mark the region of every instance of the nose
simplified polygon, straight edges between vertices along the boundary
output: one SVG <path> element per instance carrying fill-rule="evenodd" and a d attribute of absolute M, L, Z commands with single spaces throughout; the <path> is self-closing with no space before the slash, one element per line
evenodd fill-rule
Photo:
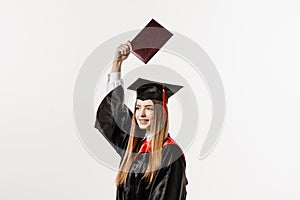
<path fill-rule="evenodd" d="M 146 115 L 145 109 L 144 108 L 140 108 L 139 111 L 138 115 L 141 117 L 145 117 Z"/>
<path fill-rule="evenodd" d="M 141 109 L 140 115 L 142 116 L 146 116 L 145 111 L 145 109 Z"/>

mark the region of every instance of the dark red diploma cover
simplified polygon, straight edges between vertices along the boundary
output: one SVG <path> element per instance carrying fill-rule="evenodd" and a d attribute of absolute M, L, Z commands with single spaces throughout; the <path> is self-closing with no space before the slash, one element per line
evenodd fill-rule
<path fill-rule="evenodd" d="M 153 19 L 136 35 L 136 37 L 131 41 L 132 49 L 132 53 L 135 55 L 146 64 L 161 48 L 173 35 L 173 34 L 166 29 L 161 25 Z"/>

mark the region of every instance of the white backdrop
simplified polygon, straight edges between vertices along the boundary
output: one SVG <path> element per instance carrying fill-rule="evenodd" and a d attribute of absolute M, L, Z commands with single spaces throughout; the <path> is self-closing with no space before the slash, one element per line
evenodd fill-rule
<path fill-rule="evenodd" d="M 226 96 L 226 120 L 222 136 L 213 152 L 204 160 L 197 160 L 201 142 L 199 138 L 186 154 L 189 183 L 187 188 L 189 200 L 199 199 L 214 200 L 224 199 L 232 200 L 299 199 L 300 162 L 298 152 L 300 152 L 298 123 L 300 110 L 299 75 L 300 17 L 298 1 L 288 0 L 284 1 L 274 0 L 235 0 L 223 1 L 219 0 L 159 1 L 62 1 L 55 0 L 49 1 L 19 1 L 0 1 L 0 70 L 1 99 L 0 108 L 1 114 L 0 137 L 0 199 L 11 200 L 26 199 L 30 200 L 71 199 L 76 200 L 115 199 L 114 179 L 116 172 L 101 165 L 84 149 L 77 134 L 73 117 L 73 92 L 76 78 L 82 65 L 90 53 L 103 42 L 120 33 L 142 27 L 150 18 L 154 18 L 170 29 L 185 35 L 199 44 L 208 54 L 216 65 L 224 84 Z"/>

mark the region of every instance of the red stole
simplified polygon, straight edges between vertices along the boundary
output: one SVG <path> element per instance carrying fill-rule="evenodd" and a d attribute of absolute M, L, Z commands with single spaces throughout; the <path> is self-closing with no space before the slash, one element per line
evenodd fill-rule
<path fill-rule="evenodd" d="M 135 154 L 134 161 L 140 153 L 147 153 L 151 152 L 152 140 L 148 140 L 144 139 L 140 148 L 140 149 L 136 155 Z M 174 144 L 178 145 L 177 144 L 171 137 L 167 137 L 166 141 L 164 142 L 163 147 L 164 147 L 170 144 Z M 186 168 L 186 162 L 185 157 L 183 151 L 182 153 L 184 160 L 184 165 Z M 188 181 L 186 177 L 186 186 L 188 183 Z"/>

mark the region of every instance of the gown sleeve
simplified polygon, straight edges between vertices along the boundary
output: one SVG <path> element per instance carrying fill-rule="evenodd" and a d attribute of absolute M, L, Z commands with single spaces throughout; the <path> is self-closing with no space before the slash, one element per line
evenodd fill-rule
<path fill-rule="evenodd" d="M 187 194 L 186 189 L 187 181 L 185 171 L 185 160 L 182 153 L 181 149 L 175 145 L 168 145 L 164 154 L 163 152 L 163 160 L 162 162 L 164 167 L 158 171 L 152 188 L 148 200 L 185 200 Z"/>
<path fill-rule="evenodd" d="M 126 149 L 129 137 L 132 115 L 133 115 L 129 108 L 123 103 L 124 99 L 124 93 L 123 84 L 122 80 L 113 81 L 113 82 L 108 79 L 108 82 L 106 86 L 107 90 L 111 90 L 104 98 L 100 104 L 97 111 L 96 117 L 95 128 L 99 130 L 100 132 L 112 146 L 121 157 Z"/>

